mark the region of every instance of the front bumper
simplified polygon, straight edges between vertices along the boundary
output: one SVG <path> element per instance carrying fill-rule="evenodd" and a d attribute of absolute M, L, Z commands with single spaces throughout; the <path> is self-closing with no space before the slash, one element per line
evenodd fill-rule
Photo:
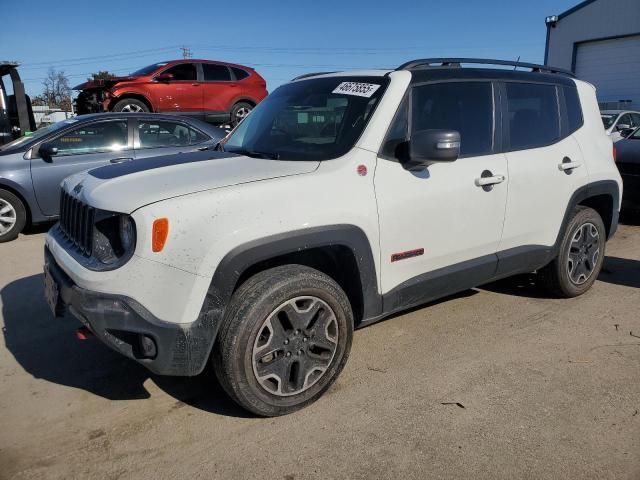
<path fill-rule="evenodd" d="M 199 316 L 195 322 L 186 324 L 169 323 L 158 319 L 136 301 L 125 296 L 96 292 L 81 288 L 75 284 L 57 263 L 50 251 L 45 247 L 45 268 L 49 276 L 55 281 L 59 295 L 56 316 L 62 316 L 67 311 L 76 317 L 109 347 L 143 365 L 156 374 L 178 376 L 192 376 L 201 373 L 205 366 L 210 354 L 216 334 L 216 322 L 213 314 L 216 310 L 205 303 Z M 149 338 L 153 341 L 152 355 L 149 355 Z"/>

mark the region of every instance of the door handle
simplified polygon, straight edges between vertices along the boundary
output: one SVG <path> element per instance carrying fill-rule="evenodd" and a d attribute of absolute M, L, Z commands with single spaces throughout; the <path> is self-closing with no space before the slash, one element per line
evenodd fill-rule
<path fill-rule="evenodd" d="M 200 86 L 200 83 L 193 83 L 190 85 L 195 86 Z"/>
<path fill-rule="evenodd" d="M 558 166 L 559 170 L 564 171 L 570 171 L 583 165 L 579 162 L 574 162 L 567 158 L 564 159 L 562 163 L 558 164 Z"/>
<path fill-rule="evenodd" d="M 490 186 L 504 182 L 507 178 L 503 175 L 487 175 L 489 176 L 484 176 L 475 179 L 475 185 L 479 187 L 483 187 Z"/>
<path fill-rule="evenodd" d="M 134 158 L 126 157 L 122 157 L 118 158 L 115 158 L 110 160 L 110 163 L 115 164 L 123 163 L 134 160 L 132 159 Z"/>

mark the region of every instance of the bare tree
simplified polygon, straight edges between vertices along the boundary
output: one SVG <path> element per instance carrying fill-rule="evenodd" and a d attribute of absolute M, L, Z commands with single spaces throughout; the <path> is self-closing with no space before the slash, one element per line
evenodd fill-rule
<path fill-rule="evenodd" d="M 47 76 L 43 82 L 43 87 L 44 87 L 42 95 L 50 107 L 56 107 L 65 110 L 71 110 L 71 89 L 69 85 L 69 79 L 62 70 L 57 71 L 51 66 L 48 71 Z"/>

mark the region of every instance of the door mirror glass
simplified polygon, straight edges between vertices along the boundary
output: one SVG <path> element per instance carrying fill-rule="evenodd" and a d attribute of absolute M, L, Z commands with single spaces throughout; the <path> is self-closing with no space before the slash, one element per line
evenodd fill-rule
<path fill-rule="evenodd" d="M 161 73 L 155 77 L 156 80 L 160 82 L 167 82 L 171 81 L 174 77 L 173 74 L 169 73 Z"/>
<path fill-rule="evenodd" d="M 423 168 L 434 162 L 451 162 L 456 160 L 460 153 L 460 132 L 452 130 L 441 130 L 430 129 L 424 130 L 414 131 L 409 142 L 409 159 L 404 164 L 407 169 Z"/>
<path fill-rule="evenodd" d="M 46 142 L 39 147 L 39 153 L 40 155 L 44 160 L 51 161 L 52 157 L 58 154 L 58 148 L 53 145 L 53 144 Z"/>

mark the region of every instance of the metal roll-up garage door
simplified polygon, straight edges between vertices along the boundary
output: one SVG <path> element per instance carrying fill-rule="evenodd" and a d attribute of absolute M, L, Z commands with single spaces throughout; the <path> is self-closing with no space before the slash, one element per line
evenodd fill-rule
<path fill-rule="evenodd" d="M 640 108 L 640 34 L 636 35 L 607 40 L 582 43 L 577 45 L 575 71 L 578 78 L 594 84 L 597 88 L 597 95 L 600 103 L 613 103 L 630 100 L 634 108 Z"/>

